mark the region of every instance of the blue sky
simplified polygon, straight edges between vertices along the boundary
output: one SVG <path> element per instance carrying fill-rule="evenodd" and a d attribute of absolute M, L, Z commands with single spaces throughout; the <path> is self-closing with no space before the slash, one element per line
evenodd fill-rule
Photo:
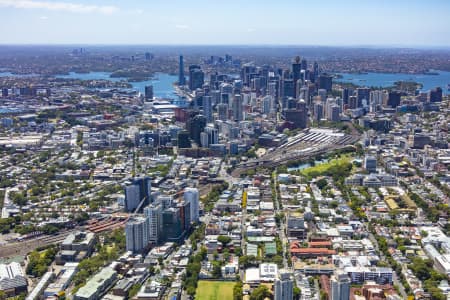
<path fill-rule="evenodd" d="M 32 0 L 0 0 L 0 44 L 234 44 L 333 45 L 343 46 L 362 45 L 387 46 L 450 46 L 450 0 L 318 0 L 227 0 L 223 1 L 209 0 Z"/>

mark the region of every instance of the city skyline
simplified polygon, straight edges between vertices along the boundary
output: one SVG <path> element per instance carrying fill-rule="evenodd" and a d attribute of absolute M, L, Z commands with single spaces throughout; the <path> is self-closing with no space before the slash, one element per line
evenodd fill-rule
<path fill-rule="evenodd" d="M 275 3 L 264 3 L 253 1 L 242 3 L 233 0 L 225 5 L 212 4 L 206 1 L 193 1 L 186 3 L 179 1 L 173 1 L 169 3 L 146 3 L 142 1 L 115 1 L 99 0 L 94 2 L 85 0 L 53 1 L 21 0 L 0 0 L 0 26 L 9 29 L 3 33 L 0 44 L 55 44 L 154 45 L 310 45 L 333 46 L 435 47 L 450 47 L 450 20 L 445 17 L 450 8 L 449 1 L 433 0 L 426 3 L 422 1 L 396 1 L 392 4 L 388 1 L 323 1 L 319 4 L 286 0 Z"/>

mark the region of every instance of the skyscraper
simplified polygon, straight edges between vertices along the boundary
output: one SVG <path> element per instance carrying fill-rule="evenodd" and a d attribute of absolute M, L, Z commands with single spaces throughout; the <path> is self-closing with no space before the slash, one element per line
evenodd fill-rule
<path fill-rule="evenodd" d="M 217 105 L 218 115 L 218 119 L 224 121 L 226 121 L 228 118 L 228 104 L 222 103 L 221 103 Z"/>
<path fill-rule="evenodd" d="M 284 79 L 282 82 L 282 97 L 290 97 L 294 98 L 296 96 L 295 91 L 295 87 L 294 80 L 292 79 Z"/>
<path fill-rule="evenodd" d="M 148 177 L 144 177 L 142 178 L 137 178 L 133 179 L 131 183 L 125 186 L 125 210 L 129 212 L 134 211 L 139 205 L 142 200 L 145 199 L 144 204 L 148 204 L 150 202 L 151 194 L 151 179 Z"/>
<path fill-rule="evenodd" d="M 370 99 L 370 88 L 357 88 L 356 90 L 357 101 L 358 101 L 357 106 L 358 108 L 363 106 L 363 104 L 365 101 L 367 105 Z"/>
<path fill-rule="evenodd" d="M 204 132 L 201 133 L 201 143 L 202 147 L 208 147 L 212 144 L 217 144 L 218 142 L 218 130 L 212 125 L 214 124 L 207 124 L 209 125 L 204 128 Z"/>
<path fill-rule="evenodd" d="M 350 279 L 348 275 L 344 273 L 337 273 L 332 276 L 330 282 L 331 280 L 331 300 L 349 300 L 350 296 Z"/>
<path fill-rule="evenodd" d="M 126 242 L 126 250 L 134 253 L 138 253 L 145 249 L 148 245 L 149 240 L 148 237 L 148 232 L 149 226 L 148 219 L 144 217 L 134 216 L 127 221 L 125 228 Z"/>
<path fill-rule="evenodd" d="M 282 111 L 286 120 L 287 121 L 291 123 L 296 128 L 306 128 L 307 126 L 307 109 L 306 104 L 304 100 L 299 100 L 301 101 L 296 102 L 296 107 L 294 108 L 288 108 Z"/>
<path fill-rule="evenodd" d="M 443 91 L 442 93 L 442 88 L 438 87 L 435 88 L 430 90 L 428 94 L 428 101 L 431 102 L 440 102 L 442 101 L 442 97 Z"/>
<path fill-rule="evenodd" d="M 212 104 L 212 97 L 210 96 L 203 96 L 203 102 L 202 100 L 203 109 L 203 113 L 208 123 L 213 121 Z"/>
<path fill-rule="evenodd" d="M 278 276 L 279 277 L 275 280 L 274 295 L 274 300 L 292 300 L 293 298 L 293 288 L 294 286 L 292 277 L 292 273 L 286 270 L 280 270 Z"/>
<path fill-rule="evenodd" d="M 148 206 L 144 208 L 144 215 L 148 220 L 148 241 L 153 244 L 157 244 L 160 240 L 161 230 L 161 219 L 162 209 L 160 204 L 158 203 L 153 203 Z"/>
<path fill-rule="evenodd" d="M 301 70 L 305 70 L 306 72 L 307 68 L 307 61 L 304 57 L 301 61 Z"/>
<path fill-rule="evenodd" d="M 190 203 L 190 212 L 191 222 L 198 222 L 199 220 L 199 193 L 197 188 L 185 188 L 184 193 L 184 201 Z"/>
<path fill-rule="evenodd" d="M 185 80 L 184 69 L 184 64 L 183 57 L 181 54 L 179 57 L 179 77 L 178 82 L 180 86 L 184 86 L 186 84 Z"/>
<path fill-rule="evenodd" d="M 205 116 L 201 115 L 196 115 L 188 121 L 189 134 L 191 139 L 200 146 L 200 133 L 203 132 L 207 122 Z"/>
<path fill-rule="evenodd" d="M 154 97 L 153 86 L 151 85 L 147 85 L 149 86 L 145 86 L 145 99 L 153 99 Z"/>
<path fill-rule="evenodd" d="M 232 104 L 233 118 L 234 121 L 238 122 L 243 120 L 243 103 L 242 98 L 240 94 L 236 95 L 234 95 Z"/>
<path fill-rule="evenodd" d="M 390 91 L 388 94 L 387 103 L 385 104 L 390 107 L 395 108 L 400 105 L 401 99 L 401 93 L 397 91 Z"/>
<path fill-rule="evenodd" d="M 130 184 L 132 185 L 127 185 L 125 188 L 125 210 L 128 211 L 132 211 L 139 205 L 140 199 L 140 194 L 139 187 L 136 185 Z"/>
<path fill-rule="evenodd" d="M 312 82 L 316 83 L 318 79 L 319 75 L 319 66 L 317 62 L 314 62 L 313 69 L 313 75 L 311 77 Z"/>
<path fill-rule="evenodd" d="M 332 76 L 327 74 L 320 74 L 318 78 L 318 88 L 321 89 L 325 89 L 328 91 L 326 92 L 331 92 L 332 88 Z"/>
<path fill-rule="evenodd" d="M 302 66 L 299 55 L 295 59 L 294 63 L 292 65 L 293 80 L 294 86 L 294 98 L 297 94 L 297 83 L 300 78 L 301 80 L 301 74 Z"/>
<path fill-rule="evenodd" d="M 189 67 L 189 89 L 192 91 L 202 87 L 204 83 L 204 74 L 199 65 L 192 65 L 190 66 Z"/>
<path fill-rule="evenodd" d="M 178 148 L 191 148 L 191 144 L 189 136 L 190 136 L 189 132 L 187 130 L 183 130 L 179 132 L 178 131 L 177 138 Z"/>

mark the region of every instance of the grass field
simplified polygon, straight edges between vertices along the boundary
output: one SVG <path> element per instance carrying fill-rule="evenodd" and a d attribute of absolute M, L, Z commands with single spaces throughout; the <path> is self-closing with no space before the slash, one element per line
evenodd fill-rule
<path fill-rule="evenodd" d="M 321 163 L 311 167 L 302 170 L 301 173 L 306 176 L 312 175 L 316 173 L 322 174 L 332 167 L 339 167 L 344 165 L 350 162 L 352 158 L 351 156 L 342 156 L 336 159 L 333 159 L 325 163 Z"/>
<path fill-rule="evenodd" d="M 198 281 L 198 285 L 195 298 L 197 300 L 222 300 L 233 299 L 233 289 L 235 282 L 208 281 L 207 281 Z"/>

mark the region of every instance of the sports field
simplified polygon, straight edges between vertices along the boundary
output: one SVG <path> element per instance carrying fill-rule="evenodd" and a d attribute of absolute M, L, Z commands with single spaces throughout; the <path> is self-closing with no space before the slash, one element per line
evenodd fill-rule
<path fill-rule="evenodd" d="M 233 289 L 235 282 L 208 281 L 207 281 L 198 281 L 198 285 L 195 298 L 197 300 L 222 300 L 233 299 Z"/>

